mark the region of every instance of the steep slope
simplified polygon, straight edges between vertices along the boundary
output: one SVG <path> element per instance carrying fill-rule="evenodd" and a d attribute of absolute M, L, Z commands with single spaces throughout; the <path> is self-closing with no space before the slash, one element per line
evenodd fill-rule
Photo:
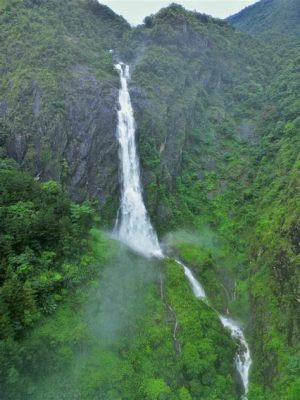
<path fill-rule="evenodd" d="M 256 127 L 259 116 L 264 106 L 266 89 L 276 70 L 278 59 L 267 47 L 248 36 L 238 34 L 225 22 L 195 13 L 186 11 L 182 6 L 172 5 L 146 20 L 146 25 L 130 32 L 126 37 L 121 56 L 130 59 L 132 66 L 132 94 L 137 120 L 141 159 L 146 190 L 146 199 L 152 216 L 162 231 L 185 224 L 189 226 L 197 213 L 209 219 L 209 203 L 213 199 L 216 185 L 221 192 L 225 190 L 228 182 L 236 177 L 239 163 L 244 163 L 260 139 Z M 178 190 L 183 194 L 183 190 L 187 191 L 185 199 L 178 197 Z M 192 207 L 189 212 L 186 207 L 188 201 Z M 233 159 L 236 154 L 240 155 L 241 160 Z"/>
<path fill-rule="evenodd" d="M 0 51 L 2 55 L 0 62 L 1 75 L 0 122 L 2 148 L 24 168 L 42 180 L 46 180 L 52 178 L 62 183 L 69 191 L 73 199 L 80 201 L 92 196 L 104 203 L 109 195 L 117 194 L 117 146 L 115 141 L 117 98 L 119 81 L 109 49 L 116 46 L 122 35 L 130 26 L 106 7 L 93 0 L 42 1 L 28 0 L 16 0 L 8 2 L 2 0 L 0 10 L 1 38 Z"/>
<path fill-rule="evenodd" d="M 299 344 L 300 332 L 299 309 L 300 280 L 299 271 L 299 253 L 300 201 L 300 170 L 299 157 L 300 151 L 299 88 L 300 81 L 299 68 L 300 63 L 299 52 L 296 47 L 282 63 L 283 67 L 274 77 L 272 84 L 268 90 L 269 110 L 262 119 L 263 140 L 256 156 L 257 167 L 254 179 L 245 191 L 247 202 L 242 207 L 244 214 L 249 216 L 246 227 L 253 225 L 254 230 L 250 229 L 251 254 L 252 262 L 251 270 L 250 293 L 252 305 L 252 320 L 254 324 L 254 342 L 257 337 L 262 338 L 253 348 L 258 358 L 257 366 L 261 366 L 254 377 L 261 383 L 273 388 L 271 392 L 267 392 L 265 396 L 292 399 L 297 398 L 299 391 L 298 373 L 300 366 L 297 362 L 299 355 Z"/>
<path fill-rule="evenodd" d="M 298 372 L 297 358 L 299 339 L 298 299 L 299 295 L 298 250 L 296 245 L 299 229 L 299 94 L 299 53 L 297 47 L 278 52 L 271 46 L 234 32 L 224 22 L 186 11 L 180 6 L 173 5 L 144 21 L 146 25 L 132 32 L 122 56 L 130 59 L 133 66 L 132 95 L 135 103 L 146 198 L 154 221 L 161 231 L 194 227 L 200 234 L 207 234 L 202 225 L 209 225 L 220 240 L 225 240 L 222 277 L 225 286 L 228 272 L 234 274 L 238 288 L 233 297 L 237 300 L 230 307 L 241 315 L 242 320 L 249 313 L 248 327 L 254 354 L 253 381 L 250 398 L 294 399 L 298 389 L 297 374 L 290 369 L 292 364 Z M 198 251 L 192 246 L 180 246 L 184 256 L 197 267 L 197 258 L 191 255 Z M 199 268 L 203 278 L 209 283 L 209 272 Z M 217 304 L 221 303 L 216 290 L 211 290 Z M 246 305 L 250 296 L 250 310 Z"/>
<path fill-rule="evenodd" d="M 237 399 L 233 362 L 235 344 L 220 323 L 215 312 L 195 299 L 180 267 L 171 263 L 161 265 L 141 260 L 121 249 L 113 248 L 114 256 L 107 257 L 108 247 L 101 239 L 95 255 L 91 250 L 87 235 L 93 213 L 86 205 L 68 207 L 55 202 L 56 193 L 66 196 L 55 183 L 40 184 L 30 177 L 26 190 L 21 190 L 22 173 L 6 171 L 14 164 L 5 158 L 1 163 L 3 173 L 2 198 L 8 198 L 8 205 L 1 201 L 2 222 L 1 251 L 1 307 L 2 311 L 0 351 L 1 365 L 0 375 L 1 393 L 5 399 L 88 399 L 154 399 L 160 397 L 180 399 L 194 397 Z M 128 30 L 127 25 L 107 11 L 93 2 L 48 2 L 18 1 L 2 7 L 3 36 L 8 44 L 2 83 L 5 90 L 1 105 L 3 112 L 1 124 L 2 156 L 9 155 L 39 180 L 57 179 L 78 200 L 94 195 L 105 203 L 109 194 L 118 202 L 116 193 L 118 161 L 116 150 L 116 120 L 118 79 L 109 49 L 118 45 L 121 29 Z M 93 174 L 96 175 L 103 197 L 93 190 Z M 178 337 L 174 339 L 177 323 L 181 325 Z M 51 199 L 43 202 L 44 190 Z M 81 253 L 81 235 L 86 252 Z M 105 85 L 103 91 L 95 92 L 99 85 Z M 79 262 L 71 262 L 79 251 Z M 78 81 L 87 86 L 76 88 Z M 102 110 L 101 103 L 107 101 L 106 108 Z M 167 283 L 162 284 L 163 274 Z M 189 309 L 188 319 L 184 312 Z M 117 27 L 111 27 L 114 20 Z M 21 46 L 20 36 L 25 44 Z"/>
<path fill-rule="evenodd" d="M 17 0 L 10 2 L 1 0 L 0 13 L 1 50 L 5 57 L 1 58 L 1 157 L 8 154 L 38 179 L 56 178 L 78 202 L 89 197 L 97 198 L 105 208 L 100 217 L 112 221 L 115 217 L 118 201 L 118 165 L 116 129 L 118 77 L 112 63 L 120 59 L 130 64 L 132 76 L 130 87 L 136 120 L 145 199 L 153 221 L 161 234 L 173 230 L 190 229 L 195 235 L 177 234 L 169 243 L 201 278 L 215 308 L 222 312 L 228 309 L 245 323 L 254 361 L 251 378 L 249 400 L 298 400 L 300 363 L 299 352 L 299 163 L 300 145 L 299 48 L 289 39 L 289 49 L 276 48 L 265 38 L 299 34 L 290 14 L 297 2 L 264 1 L 253 7 L 264 7 L 267 23 L 257 38 L 236 31 L 227 23 L 173 5 L 146 19 L 145 24 L 133 30 L 108 9 L 88 0 L 51 1 Z M 67 384 L 66 398 L 157 399 L 220 398 L 222 392 L 229 399 L 238 397 L 233 388 L 232 363 L 233 346 L 210 311 L 198 304 L 189 293 L 182 271 L 170 263 L 160 267 L 141 262 L 134 256 L 114 250 L 121 257 L 105 259 L 108 266 L 101 277 L 100 290 L 94 274 L 89 283 L 95 303 L 91 313 L 93 331 L 83 318 L 90 298 L 85 288 L 78 291 L 60 308 L 29 334 L 25 342 L 16 350 L 12 342 L 3 352 L 4 377 L 10 399 L 38 398 L 45 390 L 47 398 L 58 398 Z M 17 244 L 17 258 L 10 252 L 11 230 L 16 226 L 23 235 L 31 215 L 40 217 L 40 204 L 28 196 L 29 204 L 12 204 L 3 233 L 6 256 L 1 255 L 13 280 L 23 279 L 29 310 L 33 295 L 29 284 L 22 277 L 25 268 L 31 279 L 30 254 Z M 84 262 L 101 270 L 106 246 L 102 245 L 97 253 L 102 262 L 88 257 Z M 176 314 L 179 319 L 179 337 L 185 348 L 181 358 L 176 351 Z M 110 337 L 110 329 L 120 332 L 107 347 L 102 348 L 102 339 Z M 36 273 L 44 266 L 53 265 L 47 258 L 32 266 Z M 33 317 L 25 313 L 20 317 L 21 323 L 34 326 Z M 71 286 L 81 280 L 66 267 Z M 49 377 L 43 365 L 50 365 L 55 373 Z M 8 169 L 11 163 L 1 159 L 0 168 Z M 287 12 L 290 30 L 286 27 L 282 12 Z M 55 288 L 63 282 L 53 274 Z M 108 310 L 103 319 L 100 311 L 104 305 Z M 54 290 L 50 298 L 57 299 L 61 295 Z M 111 308 L 117 307 L 115 319 Z M 109 52 L 113 47 L 115 58 Z"/>
<path fill-rule="evenodd" d="M 228 18 L 228 22 L 234 26 L 239 30 L 253 34 L 263 35 L 272 40 L 281 39 L 286 36 L 289 39 L 300 39 L 300 4 L 298 0 L 261 0 L 253 5 L 249 6 L 240 12 Z"/>

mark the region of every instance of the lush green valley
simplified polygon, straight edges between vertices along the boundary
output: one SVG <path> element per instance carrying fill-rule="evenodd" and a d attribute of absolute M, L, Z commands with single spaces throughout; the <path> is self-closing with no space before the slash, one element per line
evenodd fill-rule
<path fill-rule="evenodd" d="M 300 189 L 300 63 L 299 6 L 295 0 L 264 0 L 225 21 L 187 10 L 174 4 L 145 19 L 144 24 L 134 28 L 108 8 L 92 0 L 0 0 L 0 258 L 0 389 L 3 400 L 122 400 L 236 400 L 241 398 L 242 386 L 233 362 L 237 344 L 222 326 L 215 311 L 229 313 L 243 324 L 253 359 L 248 400 L 298 400 L 300 396 Z M 120 195 L 118 149 L 116 138 L 119 78 L 113 64 L 121 59 L 131 67 L 130 91 L 134 112 L 145 202 L 167 257 L 163 260 L 144 259 L 114 240 L 110 233 L 117 215 Z M 213 308 L 195 298 L 180 266 L 171 260 L 175 255 L 188 265 L 203 284 Z"/>

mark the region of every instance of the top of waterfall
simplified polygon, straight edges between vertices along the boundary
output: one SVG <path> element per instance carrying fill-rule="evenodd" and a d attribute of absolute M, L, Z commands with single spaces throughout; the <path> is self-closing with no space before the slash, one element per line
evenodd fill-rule
<path fill-rule="evenodd" d="M 129 79 L 130 77 L 130 73 L 129 66 L 126 64 L 122 62 L 118 62 L 120 63 L 115 64 L 115 67 L 121 75 L 121 79 L 122 77 L 122 75 L 125 79 Z"/>

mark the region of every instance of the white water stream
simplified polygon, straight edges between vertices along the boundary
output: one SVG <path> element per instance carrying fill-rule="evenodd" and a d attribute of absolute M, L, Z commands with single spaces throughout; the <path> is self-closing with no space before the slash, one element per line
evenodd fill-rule
<path fill-rule="evenodd" d="M 149 219 L 146 208 L 143 201 L 140 179 L 139 162 L 137 155 L 135 139 L 135 122 L 129 93 L 127 83 L 129 76 L 129 67 L 122 63 L 115 65 L 120 75 L 121 84 L 121 88 L 119 92 L 119 100 L 120 108 L 118 112 L 118 127 L 117 134 L 120 147 L 119 153 L 121 165 L 122 193 L 120 211 L 120 218 L 118 218 L 116 229 L 120 240 L 138 252 L 148 257 L 150 256 L 163 257 L 156 233 L 153 228 Z"/>
<path fill-rule="evenodd" d="M 243 385 L 244 390 L 244 394 L 241 400 L 247 400 L 247 396 L 249 381 L 249 372 L 252 361 L 249 347 L 247 343 L 242 329 L 237 322 L 225 316 L 218 314 L 220 320 L 223 326 L 230 331 L 232 337 L 239 343 L 239 347 L 235 359 L 235 364 L 241 378 Z M 184 265 L 183 263 L 178 260 L 174 260 L 184 268 L 185 275 L 190 283 L 192 289 L 195 296 L 196 297 L 204 301 L 208 302 L 204 289 L 198 280 L 194 276 L 189 268 Z"/>
<path fill-rule="evenodd" d="M 244 395 L 242 396 L 242 400 L 247 400 L 247 395 L 249 383 L 249 373 L 252 362 L 250 351 L 248 344 L 246 340 L 242 329 L 237 322 L 227 317 L 219 315 L 219 317 L 224 327 L 230 330 L 232 337 L 237 340 L 239 344 L 239 348 L 235 358 L 235 363 L 237 370 L 239 373 L 243 384 L 244 390 Z"/>
<path fill-rule="evenodd" d="M 119 240 L 123 242 L 134 250 L 147 257 L 156 257 L 163 258 L 164 256 L 158 241 L 157 235 L 150 222 L 145 205 L 143 201 L 140 175 L 139 162 L 136 149 L 135 136 L 135 122 L 127 82 L 129 78 L 129 67 L 122 63 L 115 65 L 119 73 L 121 82 L 121 87 L 119 93 L 119 100 L 120 108 L 118 112 L 118 125 L 117 134 L 120 147 L 119 151 L 121 167 L 122 189 L 120 213 L 116 223 L 115 233 Z M 220 320 L 225 328 L 229 329 L 233 338 L 239 343 L 239 348 L 235 360 L 236 367 L 241 377 L 244 388 L 244 394 L 241 400 L 246 400 L 249 380 L 249 371 L 251 364 L 251 359 L 249 347 L 245 339 L 242 329 L 237 322 L 224 316 L 219 315 Z M 205 292 L 201 284 L 194 276 L 189 268 L 179 261 L 174 260 L 183 267 L 185 275 L 189 282 L 195 296 L 204 301 L 208 302 Z"/>

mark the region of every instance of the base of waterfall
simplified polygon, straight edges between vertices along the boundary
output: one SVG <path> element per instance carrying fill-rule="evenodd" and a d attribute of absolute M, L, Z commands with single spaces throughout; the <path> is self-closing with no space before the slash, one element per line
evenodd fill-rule
<path fill-rule="evenodd" d="M 112 239 L 122 243 L 131 250 L 141 256 L 149 259 L 151 258 L 162 259 L 165 257 L 162 251 L 159 246 L 156 246 L 156 243 L 149 243 L 147 238 L 140 237 L 139 240 L 128 235 L 122 235 L 118 230 L 114 230 L 110 235 Z"/>

